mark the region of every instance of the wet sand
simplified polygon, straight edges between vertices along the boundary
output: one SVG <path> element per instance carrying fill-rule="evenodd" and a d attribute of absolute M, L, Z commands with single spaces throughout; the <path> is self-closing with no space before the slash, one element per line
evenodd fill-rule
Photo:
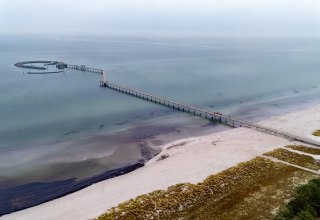
<path fill-rule="evenodd" d="M 186 138 L 169 143 L 162 146 L 162 152 L 146 163 L 144 167 L 124 175 L 97 183 L 74 193 L 65 196 L 43 204 L 4 216 L 0 219 L 90 219 L 96 217 L 104 212 L 108 209 L 122 202 L 148 192 L 159 189 L 164 189 L 169 186 L 179 183 L 186 182 L 196 183 L 201 181 L 209 175 L 220 172 L 228 168 L 237 164 L 251 159 L 275 148 L 294 143 L 284 139 L 269 135 L 253 130 L 245 128 L 238 128 L 199 137 L 194 137 Z M 299 111 L 281 116 L 275 117 L 260 123 L 262 125 L 278 129 L 296 134 L 305 137 L 310 137 L 309 133 L 311 129 L 320 128 L 320 106 L 318 105 Z"/>
<path fill-rule="evenodd" d="M 21 153 L 20 149 L 10 151 L 0 156 L 1 165 L 0 174 L 0 215 L 11 213 L 15 211 L 31 207 L 71 193 L 97 182 L 126 173 L 142 166 L 146 162 L 161 151 L 161 145 L 180 138 L 190 136 L 190 131 L 193 135 L 202 134 L 194 132 L 192 128 L 166 124 L 146 124 L 115 133 L 107 134 L 102 131 L 93 135 L 87 137 L 53 143 L 48 146 L 33 146 L 24 149 L 24 157 L 20 159 L 18 157 Z M 206 121 L 196 118 L 190 116 L 189 120 L 199 123 L 206 127 L 201 130 L 217 131 L 230 128 L 218 124 L 210 123 Z M 180 121 L 185 123 L 184 116 Z"/>

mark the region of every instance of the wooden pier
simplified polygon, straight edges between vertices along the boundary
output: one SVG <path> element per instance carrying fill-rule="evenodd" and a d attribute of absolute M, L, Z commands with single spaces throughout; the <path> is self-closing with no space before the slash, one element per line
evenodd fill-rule
<path fill-rule="evenodd" d="M 93 68 L 87 67 L 84 65 L 78 65 L 68 64 L 64 64 L 68 67 L 66 68 L 72 69 L 79 70 L 87 72 L 91 72 L 101 74 L 103 74 L 104 71 L 100 69 Z"/>
<path fill-rule="evenodd" d="M 78 70 L 87 72 L 91 72 L 99 74 L 102 76 L 102 81 L 100 81 L 100 86 L 105 87 L 142 99 L 168 107 L 172 108 L 176 110 L 192 114 L 196 116 L 202 117 L 211 121 L 215 121 L 232 127 L 244 127 L 254 129 L 262 132 L 280 137 L 287 139 L 291 141 L 296 141 L 315 146 L 320 148 L 320 143 L 309 139 L 298 136 L 285 132 L 251 123 L 240 120 L 227 115 L 222 114 L 218 112 L 212 112 L 204 109 L 189 105 L 153 95 L 140 91 L 122 86 L 107 81 L 107 75 L 105 71 L 100 69 L 93 68 L 87 67 L 84 65 L 77 65 L 67 64 L 63 62 L 55 61 L 40 61 L 29 61 L 19 62 L 14 65 L 21 68 L 38 69 L 46 69 L 46 67 L 37 66 L 33 65 L 38 63 L 46 65 L 56 65 L 56 69 L 62 69 L 66 68 Z"/>
<path fill-rule="evenodd" d="M 105 81 L 101 81 L 100 84 L 101 87 L 106 87 L 123 93 L 129 95 L 152 102 L 180 111 L 192 114 L 196 116 L 202 117 L 211 121 L 215 121 L 232 127 L 244 127 L 253 129 L 272 135 L 280 137 L 287 139 L 291 141 L 296 141 L 318 147 L 320 147 L 320 143 L 309 139 L 294 135 L 285 132 L 251 123 L 240 120 L 227 115 L 222 114 L 217 112 L 213 112 L 200 108 L 182 103 L 156 96 L 143 92 L 133 89 L 129 88 Z"/>

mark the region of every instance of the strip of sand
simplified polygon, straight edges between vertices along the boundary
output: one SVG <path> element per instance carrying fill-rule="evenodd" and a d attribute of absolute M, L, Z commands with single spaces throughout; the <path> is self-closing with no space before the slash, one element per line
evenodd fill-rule
<path fill-rule="evenodd" d="M 184 182 L 196 183 L 202 181 L 208 176 L 222 171 L 237 164 L 248 160 L 279 147 L 293 143 L 281 138 L 273 136 L 250 129 L 244 128 L 239 128 L 199 137 L 193 137 L 176 141 L 163 146 L 163 151 L 158 155 L 147 163 L 146 166 L 130 173 L 122 176 L 100 182 L 84 189 L 61 198 L 30 208 L 1 217 L 0 219 L 91 219 L 101 214 L 110 208 L 122 202 L 140 195 L 159 189 L 164 189 L 171 185 Z M 305 137 L 310 137 L 308 131 L 320 127 L 320 105 L 301 111 L 292 113 L 282 116 L 273 118 L 259 124 L 271 127 Z"/>
<path fill-rule="evenodd" d="M 320 137 L 313 136 L 312 133 L 315 130 L 320 129 L 320 105 L 316 105 L 316 106 L 304 109 L 305 110 L 297 111 L 291 113 L 269 119 L 265 121 L 258 123 L 261 125 L 290 133 L 299 136 L 309 138 L 316 141 L 320 141 Z"/>

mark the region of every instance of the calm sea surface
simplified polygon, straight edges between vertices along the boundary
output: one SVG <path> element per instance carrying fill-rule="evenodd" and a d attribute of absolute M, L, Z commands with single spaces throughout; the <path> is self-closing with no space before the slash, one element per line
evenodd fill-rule
<path fill-rule="evenodd" d="M 228 129 L 221 125 L 211 124 L 204 120 L 103 88 L 99 88 L 99 75 L 68 70 L 64 74 L 28 75 L 24 69 L 18 69 L 12 65 L 16 62 L 26 60 L 57 60 L 72 64 L 84 64 L 88 66 L 107 70 L 109 81 L 164 97 L 205 108 L 214 111 L 221 111 L 247 120 L 256 121 L 275 115 L 298 109 L 308 105 L 318 103 L 320 91 L 320 37 L 205 37 L 199 38 L 131 37 L 45 37 L 0 36 L 0 189 L 7 190 L 21 185 L 39 182 L 50 182 L 75 178 L 79 180 L 90 177 L 109 170 L 133 164 L 139 161 L 147 160 L 159 151 L 159 145 L 180 137 L 184 137 Z M 10 199 L 14 194 L 5 197 Z"/>

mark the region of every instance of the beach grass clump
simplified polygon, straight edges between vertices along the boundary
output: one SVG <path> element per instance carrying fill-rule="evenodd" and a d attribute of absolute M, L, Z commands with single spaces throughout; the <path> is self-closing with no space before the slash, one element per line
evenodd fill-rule
<path fill-rule="evenodd" d="M 319 161 L 310 156 L 297 153 L 284 149 L 278 148 L 271 152 L 265 153 L 264 155 L 273 157 L 274 158 L 290 163 L 304 167 L 314 170 L 318 170 L 320 169 L 320 165 Z"/>
<path fill-rule="evenodd" d="M 286 206 L 284 209 L 283 209 L 276 215 L 275 220 L 289 220 L 293 219 L 306 220 L 312 220 L 319 219 L 320 213 L 320 179 L 318 178 L 310 181 L 306 184 L 299 186 L 296 190 L 294 196 Z"/>
<path fill-rule="evenodd" d="M 320 137 L 320 129 L 313 131 L 312 135 L 319 137 Z"/>
<path fill-rule="evenodd" d="M 159 190 L 143 195 L 120 204 L 99 217 L 98 220 L 121 219 L 204 219 L 212 219 L 214 215 L 218 219 L 235 219 L 235 216 L 249 217 L 252 215 L 256 219 L 264 219 L 273 217 L 271 210 L 278 208 L 284 204 L 285 199 L 292 198 L 290 197 L 299 181 L 309 180 L 316 175 L 303 171 L 294 167 L 274 162 L 265 158 L 258 157 L 254 159 L 240 164 L 215 175 L 210 176 L 202 182 L 198 184 L 183 183 L 172 186 L 165 190 Z M 254 200 L 250 202 L 251 196 L 255 196 Z M 265 189 L 270 193 L 263 193 Z M 281 190 L 279 195 L 279 189 Z"/>
<path fill-rule="evenodd" d="M 310 154 L 316 155 L 320 155 L 320 148 L 309 147 L 301 145 L 287 145 L 289 146 L 285 146 L 288 148 L 299 151 Z"/>

